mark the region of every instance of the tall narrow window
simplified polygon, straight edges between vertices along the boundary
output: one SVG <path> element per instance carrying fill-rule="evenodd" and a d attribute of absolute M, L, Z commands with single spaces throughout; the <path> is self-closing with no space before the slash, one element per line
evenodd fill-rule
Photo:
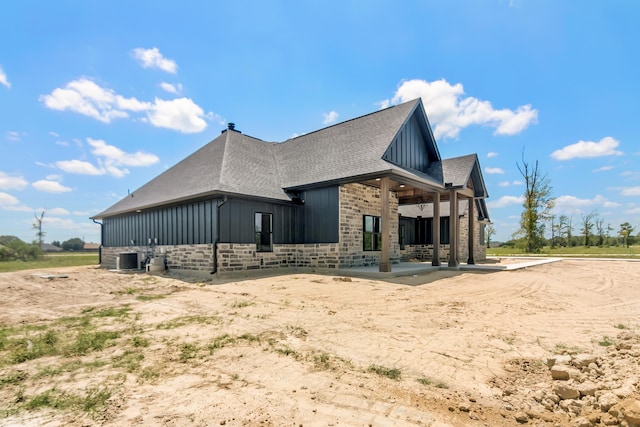
<path fill-rule="evenodd" d="M 272 252 L 272 214 L 266 213 L 255 213 L 255 234 L 256 248 L 257 252 Z"/>
<path fill-rule="evenodd" d="M 448 217 L 441 217 L 440 220 L 440 243 L 443 244 L 448 244 L 450 243 L 449 238 L 450 218 Z"/>
<path fill-rule="evenodd" d="M 403 250 L 405 249 L 405 225 L 399 225 L 399 241 L 400 249 Z"/>
<path fill-rule="evenodd" d="M 381 247 L 381 222 L 380 217 L 375 216 L 371 216 L 365 215 L 363 218 L 363 251 L 379 251 Z"/>

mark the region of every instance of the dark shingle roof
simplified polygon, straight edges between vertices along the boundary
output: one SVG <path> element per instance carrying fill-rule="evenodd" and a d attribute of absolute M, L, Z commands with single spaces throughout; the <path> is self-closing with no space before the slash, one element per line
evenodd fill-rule
<path fill-rule="evenodd" d="M 426 142 L 433 144 L 435 160 L 426 173 L 402 168 L 382 159 L 387 149 L 394 138 L 416 111 L 427 128 L 429 124 L 419 98 L 279 143 L 268 142 L 253 138 L 229 129 L 200 149 L 95 217 L 99 218 L 220 194 L 234 194 L 279 200 L 291 200 L 284 190 L 304 187 L 315 183 L 336 182 L 354 177 L 385 173 L 390 173 L 433 186 L 443 188 L 444 182 L 465 185 L 478 158 L 474 155 L 442 161 L 433 140 Z"/>
<path fill-rule="evenodd" d="M 382 157 L 392 140 L 420 101 L 414 100 L 332 126 L 283 142 L 279 147 L 279 156 L 281 163 L 287 165 L 283 178 L 283 187 L 288 188 L 391 170 L 399 168 L 383 160 Z"/>
<path fill-rule="evenodd" d="M 478 158 L 476 154 L 469 155 L 442 160 L 442 167 L 444 184 L 451 183 L 453 187 L 458 187 L 467 188 L 467 184 L 470 178 L 474 186 L 474 195 L 477 197 L 488 197 L 488 196 L 481 172 Z"/>
<path fill-rule="evenodd" d="M 160 175 L 147 183 L 95 217 L 100 218 L 126 212 L 202 197 L 216 193 L 232 193 L 283 200 L 290 200 L 282 189 L 277 171 L 274 167 L 277 163 L 275 155 L 276 144 L 263 141 L 244 135 L 239 132 L 229 130 Z"/>

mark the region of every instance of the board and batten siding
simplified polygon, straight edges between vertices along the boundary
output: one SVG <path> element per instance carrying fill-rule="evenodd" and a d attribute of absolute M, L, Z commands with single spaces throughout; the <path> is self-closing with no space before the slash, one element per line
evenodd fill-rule
<path fill-rule="evenodd" d="M 304 221 L 305 243 L 339 243 L 339 186 L 328 187 L 304 191 L 301 196 L 304 201 Z"/>
<path fill-rule="evenodd" d="M 273 244 L 303 243 L 303 229 L 302 225 L 303 219 L 302 206 L 290 204 L 282 204 L 239 199 L 229 199 L 220 209 L 220 243 L 255 243 L 255 213 L 267 213 L 272 214 Z"/>
<path fill-rule="evenodd" d="M 426 173 L 430 165 L 430 154 L 428 151 L 423 132 L 420 127 L 417 117 L 413 115 L 409 122 L 400 130 L 384 154 L 383 159 L 390 162 L 405 168 L 408 168 Z"/>
<path fill-rule="evenodd" d="M 103 247 L 144 246 L 148 244 L 148 239 L 157 240 L 157 245 L 174 245 L 211 244 L 215 239 L 215 220 L 217 200 L 209 200 L 182 205 L 151 210 L 114 217 L 108 217 L 103 220 Z"/>
<path fill-rule="evenodd" d="M 232 198 L 223 203 L 221 198 L 156 209 L 152 209 L 120 216 L 108 217 L 103 220 L 103 246 L 107 247 L 146 246 L 150 238 L 159 245 L 179 245 L 210 244 L 216 241 L 216 225 L 217 205 L 220 204 L 220 243 L 255 243 L 255 212 L 272 214 L 273 244 L 330 243 L 337 243 L 339 239 L 339 228 L 338 224 L 339 208 L 338 186 L 329 187 L 305 191 L 303 195 L 304 204 L 278 203 Z"/>

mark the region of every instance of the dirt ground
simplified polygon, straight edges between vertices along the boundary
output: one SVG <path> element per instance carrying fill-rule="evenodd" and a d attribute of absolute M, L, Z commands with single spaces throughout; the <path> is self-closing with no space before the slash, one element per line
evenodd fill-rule
<path fill-rule="evenodd" d="M 599 389 L 628 388 L 627 397 L 638 398 L 639 375 L 638 366 L 640 342 L 624 347 L 616 344 L 621 333 L 633 338 L 640 329 L 640 262 L 566 260 L 520 270 L 492 272 L 441 271 L 383 281 L 324 275 L 305 274 L 214 280 L 209 276 L 122 274 L 91 267 L 0 273 L 0 325 L 4 331 L 4 348 L 0 344 L 0 425 L 59 426 L 73 425 L 252 426 L 438 426 L 581 425 L 598 425 L 605 422 L 606 410 L 600 410 L 597 391 L 573 409 L 552 399 L 554 384 L 546 360 L 557 354 L 589 354 L 598 359 L 591 370 L 598 371 Z M 64 342 L 82 329 L 115 332 L 103 347 L 79 349 Z M 54 331 L 60 337 L 50 354 L 22 361 L 15 358 L 16 351 L 31 351 L 45 331 Z M 107 400 L 87 409 L 55 402 L 50 396 L 88 396 L 98 390 L 108 391 Z"/>

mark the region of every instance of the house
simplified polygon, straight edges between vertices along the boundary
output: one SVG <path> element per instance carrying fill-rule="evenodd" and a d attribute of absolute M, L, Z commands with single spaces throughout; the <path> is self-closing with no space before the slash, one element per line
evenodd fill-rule
<path fill-rule="evenodd" d="M 98 251 L 100 248 L 100 244 L 91 242 L 87 243 L 85 241 L 83 248 L 84 251 Z"/>
<path fill-rule="evenodd" d="M 45 252 L 61 252 L 63 249 L 61 247 L 48 243 L 42 243 L 40 246 L 41 250 Z"/>
<path fill-rule="evenodd" d="M 102 221 L 102 245 L 101 262 L 104 267 L 115 268 L 119 254 L 162 253 L 169 267 L 220 272 L 255 269 L 295 267 L 333 268 L 378 264 L 380 271 L 391 271 L 393 264 L 405 260 L 429 260 L 437 267 L 443 259 L 450 267 L 458 267 L 461 258 L 470 264 L 486 257 L 483 234 L 488 215 L 484 198 L 488 196 L 476 154 L 442 160 L 421 100 L 417 99 L 381 110 L 278 143 L 264 141 L 242 134 L 232 123 L 215 139 L 93 218 Z"/>

